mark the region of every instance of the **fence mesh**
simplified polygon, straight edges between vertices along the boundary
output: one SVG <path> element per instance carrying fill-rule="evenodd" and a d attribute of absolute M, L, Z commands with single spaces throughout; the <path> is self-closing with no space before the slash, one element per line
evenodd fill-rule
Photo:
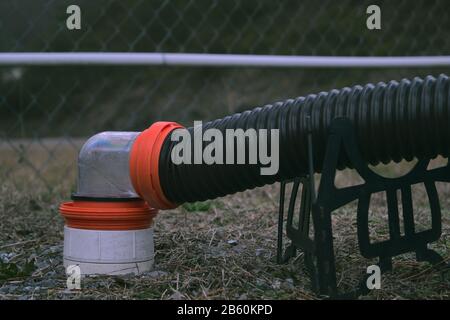
<path fill-rule="evenodd" d="M 106 1 L 26 0 L 2 0 L 0 4 L 0 52 L 36 51 L 41 52 L 82 52 L 86 51 L 216 53 L 350 56 L 398 56 L 450 54 L 450 3 L 446 1 L 342 1 L 194 0 L 110 0 Z M 450 68 L 357 69 L 263 68 L 242 68 L 145 66 L 18 66 L 0 66 L 0 178 L 3 185 L 32 186 L 31 191 L 42 186 L 51 190 L 62 187 L 73 187 L 77 152 L 86 137 L 103 130 L 126 130 L 141 131 L 154 121 L 171 120 L 190 126 L 193 120 L 208 120 L 279 100 L 350 85 L 431 74 L 450 73 Z M 366 29 L 367 7 L 375 3 L 381 7 L 381 30 Z M 77 4 L 81 9 L 81 30 L 67 30 L 67 6 Z"/>

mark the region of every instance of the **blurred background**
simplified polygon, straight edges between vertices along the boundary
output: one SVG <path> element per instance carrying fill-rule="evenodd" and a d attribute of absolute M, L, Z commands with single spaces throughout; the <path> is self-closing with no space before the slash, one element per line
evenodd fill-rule
<path fill-rule="evenodd" d="M 0 52 L 147 52 L 263 54 L 282 55 L 373 56 L 450 55 L 450 4 L 448 0 L 396 1 L 226 0 L 108 0 L 102 1 L 74 0 L 1 0 L 0 5 Z M 0 186 L 32 193 L 43 190 L 68 192 L 75 185 L 77 152 L 87 137 L 103 130 L 141 131 L 156 120 L 171 120 L 190 126 L 193 120 L 208 120 L 285 99 L 351 85 L 432 74 L 450 73 L 450 68 L 310 68 L 222 67 L 124 66 L 0 66 Z M 366 29 L 366 9 L 371 3 L 381 6 L 382 30 Z M 81 30 L 67 30 L 66 25 L 66 7 L 76 3 L 81 9 Z"/>

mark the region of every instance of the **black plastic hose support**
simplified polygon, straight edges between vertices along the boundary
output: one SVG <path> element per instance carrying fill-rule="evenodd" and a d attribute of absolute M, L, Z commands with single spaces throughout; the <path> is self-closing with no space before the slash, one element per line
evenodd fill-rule
<path fill-rule="evenodd" d="M 409 161 L 415 158 L 433 158 L 439 155 L 448 157 L 450 145 L 450 113 L 449 109 L 450 95 L 449 78 L 443 74 L 436 78 L 429 76 L 423 79 L 417 77 L 412 80 L 404 79 L 399 82 L 395 81 L 344 88 L 284 101 L 229 116 L 203 124 L 203 131 L 213 127 L 225 133 L 225 129 L 279 129 L 279 172 L 275 175 L 260 175 L 261 164 L 174 164 L 171 160 L 171 151 L 177 142 L 171 141 L 169 134 L 161 149 L 159 172 L 162 189 L 168 200 L 177 203 L 207 200 L 283 180 L 307 174 L 308 150 L 307 138 L 309 124 L 312 132 L 314 168 L 316 172 L 320 172 L 325 150 L 328 131 L 332 120 L 339 117 L 349 118 L 354 127 L 360 150 L 365 160 L 372 165 L 380 163 L 398 162 L 404 159 Z M 348 165 L 343 157 L 340 161 L 341 169 Z M 246 155 L 248 156 L 248 141 L 246 141 Z M 189 130 L 192 137 L 194 131 L 192 126 Z"/>

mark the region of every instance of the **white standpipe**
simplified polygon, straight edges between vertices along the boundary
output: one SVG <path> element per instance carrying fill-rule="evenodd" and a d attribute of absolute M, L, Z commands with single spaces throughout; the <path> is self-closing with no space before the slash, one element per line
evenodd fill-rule
<path fill-rule="evenodd" d="M 153 269 L 154 258 L 153 228 L 137 230 L 115 231 L 89 230 L 72 228 L 64 226 L 64 265 L 66 268 L 70 265 L 79 265 L 82 274 L 102 274 L 115 275 L 132 273 L 137 274 Z"/>

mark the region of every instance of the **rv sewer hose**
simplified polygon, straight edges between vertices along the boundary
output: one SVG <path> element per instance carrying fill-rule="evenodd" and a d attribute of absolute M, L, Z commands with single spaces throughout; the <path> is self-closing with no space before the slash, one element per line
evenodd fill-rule
<path fill-rule="evenodd" d="M 440 75 L 437 79 L 431 76 L 422 79 L 417 77 L 412 80 L 391 81 L 387 83 L 360 85 L 291 99 L 229 116 L 203 124 L 203 131 L 212 128 L 220 130 L 224 137 L 226 129 L 279 129 L 279 171 L 274 175 L 261 175 L 260 169 L 265 166 L 259 164 L 174 164 L 171 159 L 171 151 L 178 142 L 171 139 L 175 129 L 166 135 L 160 146 L 158 171 L 160 188 L 167 201 L 173 204 L 211 199 L 307 174 L 308 162 L 307 144 L 309 125 L 312 133 L 314 168 L 316 172 L 320 172 L 325 150 L 328 131 L 331 121 L 338 117 L 347 117 L 354 127 L 358 145 L 366 162 L 372 165 L 393 161 L 398 162 L 404 159 L 409 161 L 415 158 L 433 158 L 439 155 L 448 157 L 450 144 L 450 114 L 449 110 L 450 92 L 449 78 L 445 75 Z M 349 166 L 346 159 L 342 158 L 339 163 L 341 168 Z M 249 147 L 247 138 L 245 147 L 247 163 Z M 194 127 L 188 128 L 193 142 Z M 203 142 L 203 147 L 211 142 Z M 270 144 L 270 133 L 267 142 Z M 224 145 L 224 159 L 226 150 Z"/>

